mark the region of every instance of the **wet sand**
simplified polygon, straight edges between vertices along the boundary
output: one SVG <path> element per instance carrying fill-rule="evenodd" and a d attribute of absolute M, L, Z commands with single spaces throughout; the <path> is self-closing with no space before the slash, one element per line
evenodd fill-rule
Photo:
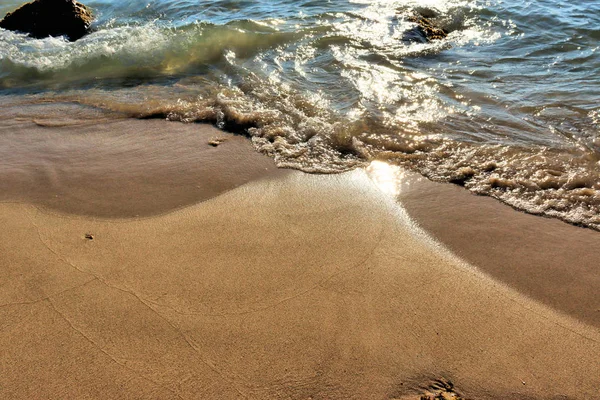
<path fill-rule="evenodd" d="M 1 109 L 5 120 L 0 119 L 0 202 L 18 200 L 69 213 L 102 217 L 129 217 L 155 215 L 202 201 L 261 177 L 283 175 L 286 171 L 277 169 L 271 160 L 251 150 L 248 139 L 224 133 L 209 125 L 172 123 L 162 120 L 138 120 L 126 119 L 119 115 L 73 104 L 32 104 Z"/>
<path fill-rule="evenodd" d="M 141 147 L 128 134 L 116 135 L 119 122 L 87 124 L 88 135 L 66 135 L 62 150 L 56 148 L 64 126 L 44 126 L 49 142 L 37 143 L 49 156 L 43 168 L 26 157 L 19 168 L 25 178 L 40 169 L 44 172 L 40 192 L 32 191 L 35 185 L 11 183 L 0 205 L 0 389 L 0 398 L 248 399 L 418 399 L 440 379 L 451 381 L 457 393 L 469 399 L 600 399 L 600 331 L 583 316 L 569 311 L 571 296 L 557 296 L 555 308 L 534 293 L 521 294 L 536 284 L 536 278 L 515 275 L 514 282 L 500 278 L 489 268 L 461 260 L 421 230 L 402 205 L 363 170 L 332 176 L 309 175 L 294 171 L 276 172 L 271 161 L 253 152 L 248 140 L 227 135 L 228 141 L 215 148 L 207 144 L 213 135 L 225 135 L 206 126 L 169 124 L 169 129 L 195 130 L 196 147 L 163 146 L 169 139 L 145 142 Z M 87 147 L 100 151 L 90 170 L 70 162 L 74 150 Z M 20 150 L 31 156 L 36 151 L 26 139 L 11 153 L 15 161 Z M 60 201 L 45 201 L 43 191 L 63 188 Z M 141 130 L 154 125 L 160 138 L 163 121 L 139 121 Z M 17 163 L 3 160 L 1 173 L 10 178 Z M 122 152 L 101 150 L 100 144 L 116 140 Z M 16 133 L 1 131 L 3 144 L 18 142 Z M 205 188 L 195 188 L 181 173 L 192 174 L 194 182 L 206 182 Z M 69 188 L 88 195 L 85 208 Z M 470 206 L 477 209 L 483 199 L 471 195 Z M 542 276 L 560 286 L 560 274 Z M 516 218 L 517 212 L 510 210 L 506 218 Z M 544 243 L 538 243 L 537 251 L 544 252 Z M 177 156 L 162 156 L 163 149 Z M 151 168 L 162 157 L 164 164 Z M 460 243 L 451 245 L 460 254 Z"/>
<path fill-rule="evenodd" d="M 477 196 L 455 185 L 435 183 L 414 174 L 406 175 L 400 184 L 398 199 L 417 224 L 463 259 L 475 265 L 492 276 L 525 294 L 594 326 L 600 327 L 600 297 L 597 293 L 600 286 L 600 232 L 571 225 L 555 219 L 540 217 L 520 212 L 491 198 Z"/>

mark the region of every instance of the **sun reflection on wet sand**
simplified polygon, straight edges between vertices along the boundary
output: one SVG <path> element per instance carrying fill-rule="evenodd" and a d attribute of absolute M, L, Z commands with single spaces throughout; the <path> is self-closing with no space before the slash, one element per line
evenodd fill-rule
<path fill-rule="evenodd" d="M 381 191 L 392 196 L 400 195 L 402 186 L 406 183 L 407 174 L 405 170 L 400 167 L 392 165 L 382 161 L 375 160 L 370 163 L 366 170 L 368 175 Z"/>

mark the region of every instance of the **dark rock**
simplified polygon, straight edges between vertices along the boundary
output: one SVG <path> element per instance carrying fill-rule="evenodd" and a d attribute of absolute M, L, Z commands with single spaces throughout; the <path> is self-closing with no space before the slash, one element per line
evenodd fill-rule
<path fill-rule="evenodd" d="M 434 40 L 440 40 L 446 38 L 448 34 L 446 30 L 438 26 L 434 23 L 432 19 L 425 17 L 421 15 L 413 15 L 408 18 L 408 21 L 412 22 L 417 24 L 417 28 L 420 33 L 429 41 Z"/>
<path fill-rule="evenodd" d="M 32 37 L 37 38 L 44 38 L 50 36 L 66 36 L 70 41 L 74 41 L 89 33 L 91 23 L 93 18 L 89 9 L 82 4 L 74 0 L 35 0 L 35 1 L 25 4 L 13 12 L 6 15 L 4 19 L 0 22 L 0 28 L 27 33 Z"/>

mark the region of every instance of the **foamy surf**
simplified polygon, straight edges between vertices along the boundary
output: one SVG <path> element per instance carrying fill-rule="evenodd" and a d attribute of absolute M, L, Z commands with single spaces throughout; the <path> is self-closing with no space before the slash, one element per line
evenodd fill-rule
<path fill-rule="evenodd" d="M 36 40 L 12 32 L 0 31 L 0 87 L 4 93 L 53 101 L 73 101 L 115 111 L 137 118 L 161 118 L 189 123 L 206 121 L 230 131 L 248 135 L 258 150 L 274 157 L 279 166 L 317 173 L 338 173 L 381 159 L 405 167 L 438 181 L 453 182 L 481 195 L 489 195 L 526 212 L 559 218 L 572 223 L 600 230 L 600 153 L 598 107 L 600 62 L 596 42 L 598 31 L 590 28 L 598 17 L 581 6 L 571 5 L 561 12 L 548 8 L 531 24 L 531 9 L 493 1 L 425 1 L 336 1 L 321 5 L 302 0 L 289 5 L 266 1 L 255 7 L 219 2 L 175 6 L 158 1 L 145 8 L 108 2 L 90 3 L 99 13 L 94 33 L 73 44 L 59 38 Z M 449 33 L 447 39 L 428 42 L 407 18 L 415 12 L 429 17 Z"/>

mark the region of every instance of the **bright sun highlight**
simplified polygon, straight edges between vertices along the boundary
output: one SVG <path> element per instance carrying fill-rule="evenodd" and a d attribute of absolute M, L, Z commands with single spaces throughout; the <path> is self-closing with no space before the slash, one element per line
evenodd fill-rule
<path fill-rule="evenodd" d="M 395 196 L 400 193 L 400 184 L 404 177 L 404 173 L 401 168 L 394 166 L 382 161 L 372 161 L 366 170 L 370 177 L 379 188 L 383 192 L 390 195 Z"/>

